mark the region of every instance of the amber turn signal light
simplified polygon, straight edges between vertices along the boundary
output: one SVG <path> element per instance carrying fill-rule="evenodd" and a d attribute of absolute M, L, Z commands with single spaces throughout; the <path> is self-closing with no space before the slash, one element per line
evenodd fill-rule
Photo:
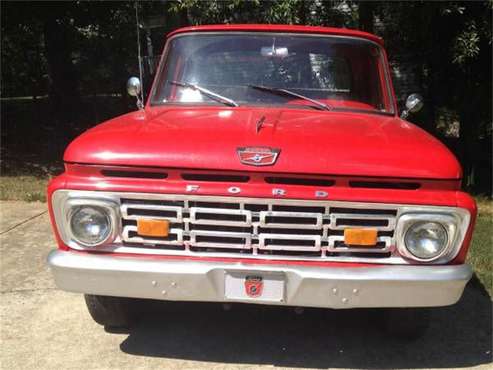
<path fill-rule="evenodd" d="M 346 245 L 369 246 L 375 246 L 377 242 L 377 229 L 344 229 L 344 242 Z"/>
<path fill-rule="evenodd" d="M 169 221 L 165 220 L 141 219 L 137 220 L 137 230 L 138 234 L 142 236 L 161 237 L 167 237 L 169 233 Z"/>

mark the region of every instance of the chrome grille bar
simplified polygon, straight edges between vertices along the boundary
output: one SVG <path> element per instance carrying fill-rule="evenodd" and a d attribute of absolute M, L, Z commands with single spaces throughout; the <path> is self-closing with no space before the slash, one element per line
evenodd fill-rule
<path fill-rule="evenodd" d="M 222 248 L 245 249 L 251 249 L 251 233 L 224 232 L 210 231 L 190 231 L 190 239 L 189 246 L 196 247 L 211 247 Z M 196 240 L 201 237 L 208 237 L 212 241 L 202 242 Z M 237 243 L 227 242 L 228 239 L 237 239 L 242 241 Z"/>
<path fill-rule="evenodd" d="M 122 235 L 122 239 L 126 242 L 130 243 L 134 243 L 164 245 L 183 245 L 183 230 L 181 229 L 173 228 L 169 230 L 169 235 L 168 240 L 155 239 L 147 237 L 139 236 L 140 235 L 131 236 L 130 233 L 134 233 L 137 234 L 137 226 L 132 225 L 128 225 L 123 228 Z"/>
<path fill-rule="evenodd" d="M 150 216 L 154 219 L 163 219 L 168 220 L 171 222 L 182 222 L 182 212 L 183 208 L 180 207 L 170 206 L 152 205 L 146 204 L 122 204 L 120 208 L 123 219 L 132 220 L 137 220 L 142 217 L 142 212 L 139 216 L 138 210 L 151 211 L 166 213 L 175 213 L 172 215 L 160 215 L 158 214 Z M 130 214 L 129 210 L 133 210 L 132 214 Z"/>
<path fill-rule="evenodd" d="M 190 223 L 194 224 L 213 225 L 218 224 L 218 221 L 221 225 L 242 226 L 252 226 L 252 215 L 250 211 L 240 210 L 221 209 L 215 208 L 203 208 L 191 207 L 190 210 Z M 228 216 L 238 216 L 245 217 L 243 221 L 228 220 Z M 204 214 L 213 215 L 218 216 L 214 219 L 209 219 L 200 217 Z M 221 220 L 221 216 L 223 216 Z"/>
<path fill-rule="evenodd" d="M 297 228 L 304 228 L 321 229 L 323 220 L 323 215 L 319 213 L 293 212 L 265 211 L 260 212 L 260 221 L 259 226 L 264 227 L 293 228 L 294 226 Z M 268 219 L 271 218 L 283 219 L 287 222 L 270 222 Z M 309 220 L 315 220 L 315 222 L 310 223 Z M 299 221 L 301 218 L 302 222 Z"/>
<path fill-rule="evenodd" d="M 380 260 L 394 257 L 395 245 L 393 234 L 399 207 L 390 205 L 356 203 L 274 199 L 261 199 L 197 196 L 144 194 L 126 194 L 120 198 L 122 222 L 121 239 L 124 245 L 131 244 L 133 249 L 148 249 L 165 253 L 169 252 L 194 254 L 203 252 L 210 253 L 234 254 L 242 251 L 253 256 L 263 257 L 265 253 L 273 257 L 300 258 L 305 252 L 310 259 L 319 252 L 319 259 L 333 258 L 338 255 L 345 256 L 349 254 L 353 257 L 359 254 L 373 255 Z M 378 233 L 377 245 L 373 247 L 352 246 L 344 244 L 343 230 L 351 227 L 376 229 Z M 154 238 L 138 235 L 137 220 L 144 219 L 166 219 L 172 224 L 168 238 Z M 291 252 L 297 252 L 297 257 L 290 256 Z M 167 245 L 174 248 L 167 251 Z"/>

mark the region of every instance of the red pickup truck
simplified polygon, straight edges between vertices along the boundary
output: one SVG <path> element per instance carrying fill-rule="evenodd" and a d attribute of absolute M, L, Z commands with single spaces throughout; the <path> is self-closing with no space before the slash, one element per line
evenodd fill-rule
<path fill-rule="evenodd" d="M 378 36 L 354 30 L 303 26 L 264 25 L 221 25 L 183 28 L 169 34 L 150 95 L 145 105 L 139 97 L 140 109 L 108 121 L 88 130 L 70 144 L 64 155 L 65 173 L 51 181 L 48 191 L 51 219 L 59 247 L 47 257 L 59 289 L 84 293 L 90 314 L 100 324 L 110 326 L 129 325 L 137 299 L 255 303 L 273 305 L 342 309 L 367 307 L 387 309 L 389 328 L 412 333 L 422 332 L 430 308 L 457 303 L 472 273 L 465 261 L 476 216 L 475 201 L 461 190 L 461 168 L 453 154 L 437 140 L 403 118 L 423 106 L 420 96 L 412 94 L 399 114 L 382 40 Z M 129 94 L 141 97 L 140 81 L 133 77 L 128 83 Z"/>

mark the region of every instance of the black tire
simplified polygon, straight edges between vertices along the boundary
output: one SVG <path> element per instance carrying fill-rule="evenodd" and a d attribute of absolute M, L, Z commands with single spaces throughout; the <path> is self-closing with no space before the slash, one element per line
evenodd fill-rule
<path fill-rule="evenodd" d="M 106 296 L 90 295 L 84 295 L 87 308 L 93 320 L 99 324 L 109 328 L 129 328 L 133 322 L 134 316 L 134 303 L 132 299 L 128 298 Z"/>
<path fill-rule="evenodd" d="M 423 308 L 396 308 L 394 309 L 386 309 L 384 313 L 385 315 L 385 328 L 387 333 L 396 338 L 407 340 L 416 340 L 422 337 L 426 332 L 429 326 L 431 313 L 429 309 Z"/>

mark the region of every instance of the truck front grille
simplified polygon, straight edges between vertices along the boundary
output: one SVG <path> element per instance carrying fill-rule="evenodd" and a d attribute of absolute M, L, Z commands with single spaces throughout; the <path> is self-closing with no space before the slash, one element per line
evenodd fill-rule
<path fill-rule="evenodd" d="M 345 257 L 372 259 L 388 259 L 394 257 L 394 234 L 398 207 L 377 204 L 275 199 L 261 199 L 171 195 L 149 195 L 134 197 L 129 195 L 120 198 L 122 221 L 122 241 L 125 246 L 149 253 L 208 254 L 220 254 L 250 256 L 257 258 L 292 258 L 329 259 Z M 377 229 L 377 245 L 372 247 L 350 246 L 344 243 L 344 229 L 353 227 Z M 163 219 L 170 221 L 170 232 L 167 238 L 152 238 L 139 235 L 137 229 L 137 221 L 142 218 Z"/>

